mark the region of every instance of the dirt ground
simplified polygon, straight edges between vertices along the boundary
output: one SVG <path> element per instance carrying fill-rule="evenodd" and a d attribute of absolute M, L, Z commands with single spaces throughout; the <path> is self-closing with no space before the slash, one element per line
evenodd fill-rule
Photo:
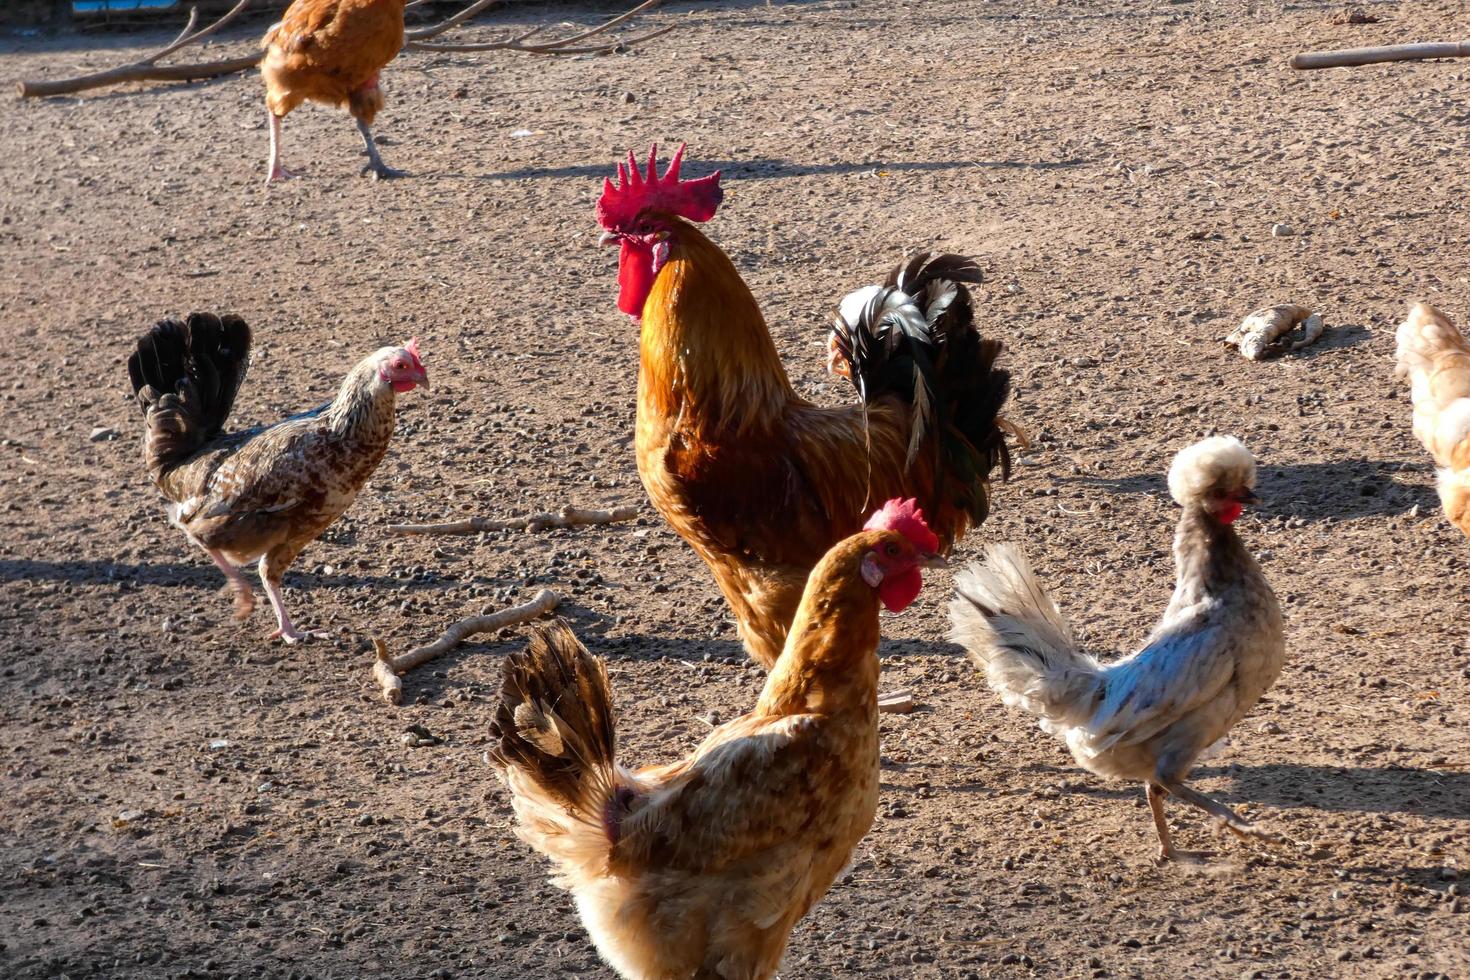
<path fill-rule="evenodd" d="M 1195 782 L 1293 841 L 1276 849 L 1239 842 L 1172 805 L 1180 845 L 1218 850 L 1208 864 L 1159 868 L 1142 792 L 1080 772 L 1059 744 L 998 702 L 946 637 L 950 574 L 936 574 L 912 611 L 886 621 L 885 687 L 912 689 L 920 709 L 884 719 L 881 810 L 851 869 L 795 931 L 782 976 L 1470 976 L 1470 631 L 1464 609 L 1470 543 L 1439 514 L 1429 459 L 1411 437 L 1407 388 L 1391 377 L 1394 326 L 1415 297 L 1470 319 L 1470 61 L 1300 73 L 1283 64 L 1292 51 L 1463 36 L 1460 0 L 1368 6 L 1378 25 L 1330 26 L 1331 5 L 1136 0 L 835 2 L 670 4 L 646 20 L 679 28 L 641 51 L 591 59 L 406 55 L 385 72 L 384 157 L 415 176 L 386 185 L 359 178 L 358 138 L 345 115 L 307 106 L 286 122 L 287 160 L 310 178 L 264 189 L 265 119 L 258 76 L 0 105 L 0 332 L 10 369 L 0 385 L 0 607 L 4 806 L 0 808 L 0 974 L 12 977 L 609 977 L 544 862 L 511 835 L 507 799 L 483 759 L 500 660 L 523 641 L 507 631 L 409 676 L 405 707 L 385 706 L 370 683 L 369 635 L 402 649 L 432 637 L 449 620 L 555 587 L 581 636 L 611 663 L 628 763 L 668 762 L 753 700 L 763 676 L 745 662 L 708 573 L 651 512 L 633 524 L 531 535 L 403 539 L 384 531 L 394 521 L 644 501 L 631 450 L 637 331 L 615 308 L 615 256 L 597 248 L 591 205 L 619 152 L 687 139 L 691 174 L 722 168 L 728 198 L 707 232 L 731 254 L 762 304 L 796 385 L 819 401 L 851 397 L 822 372 L 827 313 L 840 296 L 922 247 L 975 254 L 990 278 L 979 291 L 983 328 L 1005 339 L 1018 383 L 1013 413 L 1037 438 L 961 559 L 989 540 L 1021 540 L 1083 635 L 1102 649 L 1128 648 L 1145 633 L 1172 588 L 1172 510 L 1161 477 L 1173 451 L 1210 430 L 1239 434 L 1260 458 L 1263 507 L 1239 523 L 1288 610 L 1288 664 L 1278 684 Z M 217 571 L 170 527 L 139 462 L 140 415 L 128 398 L 125 360 L 132 338 L 157 317 L 196 309 L 238 312 L 255 326 L 259 350 L 237 409 L 242 426 L 318 404 L 371 348 L 419 336 L 434 388 L 402 397 L 395 446 L 355 506 L 286 577 L 297 620 L 341 637 L 293 649 L 267 643 L 269 612 L 234 624 Z M 4 77 L 69 74 L 137 55 L 172 33 L 0 37 Z M 1286 360 L 1247 364 L 1218 341 L 1251 308 L 1283 300 L 1316 306 L 1331 326 L 1322 343 Z M 592 24 L 611 8 L 513 6 L 477 32 L 559 16 Z M 422 724 L 443 744 L 409 749 L 400 734 Z"/>

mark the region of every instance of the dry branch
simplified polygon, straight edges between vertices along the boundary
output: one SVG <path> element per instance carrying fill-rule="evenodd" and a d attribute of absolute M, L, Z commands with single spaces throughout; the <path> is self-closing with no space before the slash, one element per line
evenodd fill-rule
<path fill-rule="evenodd" d="M 1358 66 L 1379 63 L 1444 58 L 1470 57 L 1470 41 L 1456 42 L 1429 42 L 1387 46 L 1300 53 L 1293 56 L 1288 63 L 1292 68 L 1300 70 Z"/>
<path fill-rule="evenodd" d="M 239 0 L 234 7 L 207 27 L 195 31 L 197 8 L 191 8 L 185 27 L 170 44 L 133 63 L 78 77 L 45 81 L 23 80 L 17 83 L 20 97 L 41 97 L 64 94 L 133 81 L 175 81 L 201 79 L 246 70 L 258 63 L 261 53 L 206 63 L 159 66 L 155 63 L 186 46 L 199 43 L 228 24 L 249 6 L 252 0 Z"/>
<path fill-rule="evenodd" d="M 603 33 L 641 13 L 658 6 L 663 0 L 649 0 L 587 31 L 559 40 L 537 44 L 525 44 L 525 40 L 544 29 L 544 24 L 517 35 L 507 35 L 490 42 L 460 43 L 426 43 L 432 39 L 463 23 L 484 9 L 501 0 L 478 0 L 475 3 L 439 24 L 406 32 L 405 50 L 463 53 L 499 50 L 516 50 L 534 54 L 565 55 L 608 52 L 628 48 L 671 31 L 672 25 L 634 38 L 618 39 L 593 45 L 574 46 L 579 42 Z"/>
<path fill-rule="evenodd" d="M 175 41 L 138 61 L 82 76 L 51 80 L 22 80 L 16 84 L 22 98 L 68 94 L 116 84 L 141 81 L 183 81 L 200 80 L 247 70 L 259 64 L 262 51 L 216 61 L 159 66 L 156 62 L 186 46 L 196 44 L 224 27 L 249 5 L 252 0 L 239 0 L 235 7 L 206 28 L 194 31 L 198 8 L 191 8 L 186 26 Z M 489 42 L 467 43 L 427 43 L 432 39 L 462 24 L 501 0 L 478 0 L 442 22 L 405 32 L 404 51 L 469 52 L 512 50 L 545 55 L 570 55 L 624 50 L 674 30 L 672 25 L 630 38 L 615 38 L 586 46 L 578 43 L 607 31 L 660 4 L 663 0 L 649 0 L 587 31 L 554 41 L 526 44 L 527 39 L 544 29 L 544 24 L 517 35 L 506 35 Z"/>
<path fill-rule="evenodd" d="M 476 518 L 462 521 L 432 524 L 397 524 L 386 527 L 390 533 L 402 535 L 466 535 L 510 529 L 525 530 L 533 533 L 548 529 L 620 522 L 635 519 L 640 509 L 635 505 L 624 505 L 608 510 L 584 509 L 568 505 L 555 512 L 545 512 L 519 518 L 500 519 Z"/>
<path fill-rule="evenodd" d="M 430 661 L 454 648 L 470 636 L 524 623 L 543 615 L 556 607 L 561 599 L 555 592 L 544 588 L 529 602 L 487 615 L 472 616 L 451 624 L 437 640 L 395 657 L 389 654 L 386 644 L 376 637 L 372 640 L 376 655 L 372 673 L 388 703 L 398 705 L 402 698 L 402 675 L 408 671 Z"/>

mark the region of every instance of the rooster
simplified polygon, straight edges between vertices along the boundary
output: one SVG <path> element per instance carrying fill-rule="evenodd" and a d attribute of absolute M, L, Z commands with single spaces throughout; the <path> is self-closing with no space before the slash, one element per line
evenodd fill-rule
<path fill-rule="evenodd" d="M 265 82 L 270 131 L 267 183 L 297 176 L 285 167 L 281 158 L 281 133 L 284 116 L 307 100 L 346 108 L 356 121 L 369 159 L 362 172 L 371 171 L 376 179 L 404 176 L 382 162 L 370 126 L 385 103 L 378 74 L 403 48 L 405 0 L 293 0 L 280 21 L 270 27 L 263 40 L 262 76 Z"/>
<path fill-rule="evenodd" d="M 898 612 L 914 600 L 922 585 L 921 568 L 936 563 L 939 542 L 912 501 L 891 501 L 869 519 L 866 529 L 834 545 L 813 570 L 782 654 L 753 711 L 715 728 L 689 758 L 669 765 L 630 770 L 618 763 L 609 682 L 602 662 L 588 653 L 564 623 L 536 632 L 527 650 L 508 660 L 492 733 L 492 757 L 513 797 L 519 836 L 557 866 L 556 884 L 573 892 L 585 926 L 605 959 L 626 978 L 693 978 L 757 980 L 774 976 L 793 927 L 827 891 L 874 820 L 879 788 L 877 705 L 879 606 Z"/>
<path fill-rule="evenodd" d="M 1470 536 L 1470 343 L 1450 319 L 1432 306 L 1418 302 L 1397 331 L 1397 376 L 1410 378 L 1412 389 L 1414 434 L 1432 457 L 1438 470 L 1437 489 L 1447 518 L 1463 532 Z"/>
<path fill-rule="evenodd" d="M 1175 858 L 1162 801 L 1171 794 L 1207 812 L 1237 834 L 1270 838 L 1228 808 L 1184 783 L 1200 753 L 1231 730 L 1278 678 L 1284 659 L 1283 622 L 1276 596 L 1232 526 L 1246 504 L 1254 502 L 1255 463 L 1247 449 L 1235 438 L 1213 437 L 1179 452 L 1168 478 L 1171 495 L 1183 509 L 1174 540 L 1177 586 L 1162 619 L 1137 653 L 1105 665 L 1078 648 L 1066 622 L 1033 575 L 1025 556 L 1011 544 L 989 546 L 985 562 L 956 577 L 957 596 L 950 606 L 954 639 L 965 647 L 1004 701 L 1039 718 L 1042 729 L 1064 738 L 1078 764 L 1099 775 L 1143 782 L 1160 842 L 1159 861 Z"/>
<path fill-rule="evenodd" d="M 429 383 L 415 343 L 381 349 L 357 364 L 331 402 L 273 425 L 224 435 L 222 430 L 247 369 L 252 334 L 244 320 L 195 312 L 184 322 L 163 319 L 142 336 L 128 363 L 133 392 L 145 415 L 144 459 L 153 481 L 166 497 L 168 518 L 222 570 L 234 594 L 235 617 L 244 620 L 254 609 L 254 596 L 238 566 L 258 560 L 260 577 L 279 624 L 272 636 L 291 644 L 312 635 L 298 631 L 287 612 L 281 592 L 282 577 L 299 552 L 345 512 L 385 455 L 393 430 L 395 395 Z"/>
<path fill-rule="evenodd" d="M 1008 474 L 1007 425 L 998 414 L 1009 392 L 1009 374 L 995 366 L 1002 344 L 977 334 L 967 284 L 981 280 L 973 261 L 954 255 L 920 256 L 899 266 L 884 285 L 862 289 L 841 301 L 832 338 L 834 368 L 850 377 L 860 395 L 858 404 L 828 408 L 804 400 L 793 390 L 755 299 L 727 256 L 693 225 L 713 217 L 722 199 L 718 173 L 688 181 L 679 178 L 683 146 L 660 178 L 653 148 L 645 177 L 632 157 L 618 168 L 618 185 L 607 180 L 595 211 L 606 243 L 620 246 L 618 307 L 641 322 L 641 351 L 635 445 L 639 472 L 653 505 L 709 566 L 738 623 L 745 648 L 755 661 L 770 670 L 783 647 L 809 572 L 831 546 L 857 530 L 873 501 L 916 496 L 946 552 L 967 528 L 986 519 L 990 499 L 989 474 L 998 465 Z"/>

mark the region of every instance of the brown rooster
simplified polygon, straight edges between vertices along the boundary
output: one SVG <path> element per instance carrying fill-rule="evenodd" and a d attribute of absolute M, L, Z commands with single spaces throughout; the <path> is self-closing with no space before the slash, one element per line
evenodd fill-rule
<path fill-rule="evenodd" d="M 857 386 L 860 403 L 836 408 L 820 407 L 799 397 L 790 384 L 756 301 L 727 256 L 690 223 L 712 218 L 722 198 L 718 174 L 681 182 L 682 146 L 661 178 L 655 173 L 656 147 L 644 176 L 631 156 L 616 185 L 607 180 L 596 210 L 605 243 L 620 246 L 618 307 L 642 322 L 636 439 L 638 470 L 654 506 L 711 567 L 752 658 L 768 669 L 776 662 L 810 570 L 832 545 L 858 529 L 873 501 L 913 495 L 923 507 L 946 552 L 967 528 L 986 519 L 989 503 L 989 473 L 998 465 L 1008 473 L 1007 424 L 997 416 L 1010 390 L 1008 373 L 994 366 L 1002 345 L 978 336 L 967 284 L 980 281 L 979 267 L 959 255 L 921 256 L 899 266 L 883 286 L 867 287 L 842 301 L 832 341 L 835 366 Z"/>
<path fill-rule="evenodd" d="M 1470 342 L 1447 316 L 1428 304 L 1417 303 L 1397 332 L 1397 375 L 1409 378 L 1412 384 L 1413 432 L 1434 460 L 1437 470 L 1437 487 L 1446 517 L 1463 532 L 1470 536 Z"/>
<path fill-rule="evenodd" d="M 556 884 L 573 892 L 584 923 L 603 957 L 625 977 L 641 980 L 760 980 L 774 976 L 793 927 L 826 892 L 872 824 L 878 798 L 877 657 L 880 603 L 897 612 L 914 599 L 922 585 L 920 568 L 934 562 L 938 541 L 911 502 L 892 501 L 870 519 L 867 529 L 836 544 L 813 570 L 782 655 L 753 710 L 713 730 L 689 759 L 633 772 L 617 763 L 611 699 L 604 665 L 585 650 L 564 623 L 536 632 L 528 650 L 507 660 L 499 709 L 492 727 L 493 758 L 513 796 L 520 837 L 557 865 Z"/>
<path fill-rule="evenodd" d="M 375 179 L 403 176 L 402 172 L 384 165 L 369 127 L 384 104 L 378 72 L 396 57 L 404 45 L 404 0 L 293 0 L 280 21 L 269 28 L 263 40 L 262 76 L 265 82 L 270 131 L 267 183 L 296 176 L 281 163 L 281 122 L 290 111 L 307 100 L 346 108 L 356 121 L 369 159 L 362 172 L 373 172 Z"/>
<path fill-rule="evenodd" d="M 251 336 L 248 326 L 237 317 L 195 313 L 184 322 L 163 319 L 142 336 L 128 363 L 133 391 L 145 414 L 144 458 L 152 479 L 168 500 L 168 518 L 224 572 L 234 593 L 236 619 L 248 617 L 254 606 L 253 592 L 237 566 L 259 560 L 259 574 L 279 624 L 272 636 L 291 643 L 305 638 L 288 617 L 281 592 L 281 578 L 300 551 L 346 511 L 385 455 L 393 431 L 395 395 L 429 383 L 414 340 L 402 348 L 384 347 L 358 364 L 345 379 L 334 401 L 270 426 L 223 435 L 222 430 L 247 369 Z"/>

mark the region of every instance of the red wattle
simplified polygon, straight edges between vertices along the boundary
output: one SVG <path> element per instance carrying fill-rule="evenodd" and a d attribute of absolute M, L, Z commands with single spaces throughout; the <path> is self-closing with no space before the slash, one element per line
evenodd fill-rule
<path fill-rule="evenodd" d="M 391 386 L 395 392 L 402 393 L 412 390 L 416 385 L 415 381 L 404 379 L 391 381 Z"/>
<path fill-rule="evenodd" d="M 880 600 L 888 611 L 898 613 L 915 600 L 922 588 L 922 576 L 920 570 L 916 567 L 886 577 L 877 590 Z"/>
<path fill-rule="evenodd" d="M 1223 524 L 1230 525 L 1241 516 L 1243 509 L 1243 505 L 1238 502 L 1232 502 L 1226 504 L 1220 511 L 1219 516 Z"/>
<path fill-rule="evenodd" d="M 619 288 L 618 306 L 621 311 L 633 317 L 641 317 L 644 305 L 651 290 L 656 276 L 653 266 L 652 251 L 642 244 L 625 238 L 621 241 L 618 278 Z"/>

